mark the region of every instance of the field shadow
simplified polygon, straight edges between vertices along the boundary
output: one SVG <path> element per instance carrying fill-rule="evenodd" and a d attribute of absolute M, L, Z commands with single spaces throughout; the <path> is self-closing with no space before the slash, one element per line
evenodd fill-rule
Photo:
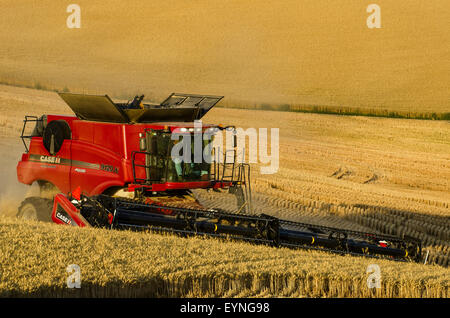
<path fill-rule="evenodd" d="M 346 205 L 352 211 L 360 211 L 343 215 L 343 217 L 351 221 L 384 234 L 397 236 L 401 238 L 410 237 L 421 241 L 423 252 L 422 251 L 423 259 L 427 258 L 427 263 L 437 264 L 445 267 L 449 267 L 450 251 L 450 217 L 440 215 L 419 213 L 403 209 L 394 209 L 386 207 L 362 204 Z M 429 253 L 428 257 L 425 255 Z"/>

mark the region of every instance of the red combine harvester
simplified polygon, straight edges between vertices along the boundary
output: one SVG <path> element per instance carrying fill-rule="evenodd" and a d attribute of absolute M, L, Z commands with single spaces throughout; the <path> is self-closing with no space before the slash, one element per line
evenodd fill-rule
<path fill-rule="evenodd" d="M 353 254 L 407 261 L 421 259 L 421 242 L 414 239 L 360 232 L 282 220 L 265 214 L 255 215 L 251 206 L 250 167 L 246 163 L 227 162 L 228 157 L 236 158 L 236 147 L 219 160 L 219 152 L 205 151 L 211 149 L 213 135 L 222 129 L 235 130 L 232 126 L 203 125 L 199 129 L 193 122 L 202 118 L 223 97 L 215 96 L 172 93 L 162 104 L 143 104 L 144 96 L 136 97 L 129 103 L 115 103 L 107 96 L 101 96 L 60 93 L 61 98 L 69 105 L 76 116 L 45 115 L 38 117 L 26 115 L 21 137 L 26 149 L 17 167 L 18 181 L 30 185 L 36 182 L 44 193 L 47 189 L 57 189 L 58 193 L 51 199 L 40 197 L 27 197 L 19 208 L 18 217 L 83 227 L 91 226 L 115 229 L 137 229 L 176 233 L 182 235 L 204 235 L 242 240 L 276 246 L 325 250 L 343 254 Z M 237 205 L 235 212 L 204 208 L 192 194 L 191 189 L 211 189 L 215 191 L 227 191 L 236 195 Z M 196 136 L 212 135 L 211 138 L 200 138 L 202 153 L 211 154 L 209 159 L 179 161 L 173 160 L 171 153 L 178 141 L 172 138 L 174 131 L 190 140 L 191 156 L 194 152 Z M 32 134 L 26 135 L 27 127 L 30 123 L 34 124 Z"/>

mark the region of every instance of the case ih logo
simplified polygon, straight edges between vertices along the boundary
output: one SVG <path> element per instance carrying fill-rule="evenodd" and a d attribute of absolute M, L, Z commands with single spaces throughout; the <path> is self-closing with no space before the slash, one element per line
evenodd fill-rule
<path fill-rule="evenodd" d="M 50 163 L 59 164 L 61 162 L 61 158 L 57 157 L 47 156 L 41 156 L 40 159 L 41 162 L 46 162 Z"/>
<path fill-rule="evenodd" d="M 71 224 L 71 220 L 67 217 L 66 216 L 59 212 L 57 212 L 56 215 L 56 217 L 67 224 L 71 225 L 69 224 Z"/>

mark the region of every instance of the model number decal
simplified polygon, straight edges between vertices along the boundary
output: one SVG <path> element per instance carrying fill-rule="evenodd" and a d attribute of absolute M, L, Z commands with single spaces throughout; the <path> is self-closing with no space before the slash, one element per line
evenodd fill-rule
<path fill-rule="evenodd" d="M 100 167 L 100 169 L 105 171 L 114 173 L 118 174 L 119 169 L 118 168 L 111 165 L 103 164 L 101 164 Z"/>

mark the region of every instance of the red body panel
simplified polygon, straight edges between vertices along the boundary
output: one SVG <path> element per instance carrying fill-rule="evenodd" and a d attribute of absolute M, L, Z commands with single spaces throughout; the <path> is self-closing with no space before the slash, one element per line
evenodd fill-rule
<path fill-rule="evenodd" d="M 52 163 L 44 160 L 47 158 L 52 157 L 45 148 L 43 144 L 42 137 L 33 137 L 30 143 L 30 148 L 25 160 L 24 155 L 17 167 L 17 174 L 19 182 L 29 185 L 38 180 L 44 180 L 50 182 L 58 187 L 61 191 L 66 193 L 70 191 L 70 168 L 71 146 L 72 140 L 65 140 L 56 158 L 63 159 L 68 159 L 69 161 L 64 160 L 57 163 Z"/>
<path fill-rule="evenodd" d="M 68 193 L 80 186 L 83 193 L 87 195 L 95 195 L 103 193 L 107 189 L 113 187 L 125 187 L 133 182 L 132 163 L 131 159 L 133 151 L 139 151 L 139 134 L 144 133 L 145 129 L 161 129 L 168 128 L 172 130 L 179 127 L 193 127 L 193 123 L 175 123 L 129 124 L 96 122 L 81 120 L 74 116 L 67 116 L 47 115 L 47 122 L 55 120 L 64 120 L 69 124 L 72 135 L 72 140 L 65 140 L 61 149 L 55 156 L 51 156 L 44 146 L 42 137 L 32 137 L 28 153 L 22 155 L 22 160 L 18 163 L 17 170 L 18 179 L 21 183 L 30 184 L 39 180 L 51 182 L 63 193 Z M 213 186 L 210 181 L 183 183 L 176 182 L 153 185 L 151 191 L 163 191 L 170 189 L 207 188 Z M 136 168 L 136 174 L 144 175 L 144 168 Z"/>

